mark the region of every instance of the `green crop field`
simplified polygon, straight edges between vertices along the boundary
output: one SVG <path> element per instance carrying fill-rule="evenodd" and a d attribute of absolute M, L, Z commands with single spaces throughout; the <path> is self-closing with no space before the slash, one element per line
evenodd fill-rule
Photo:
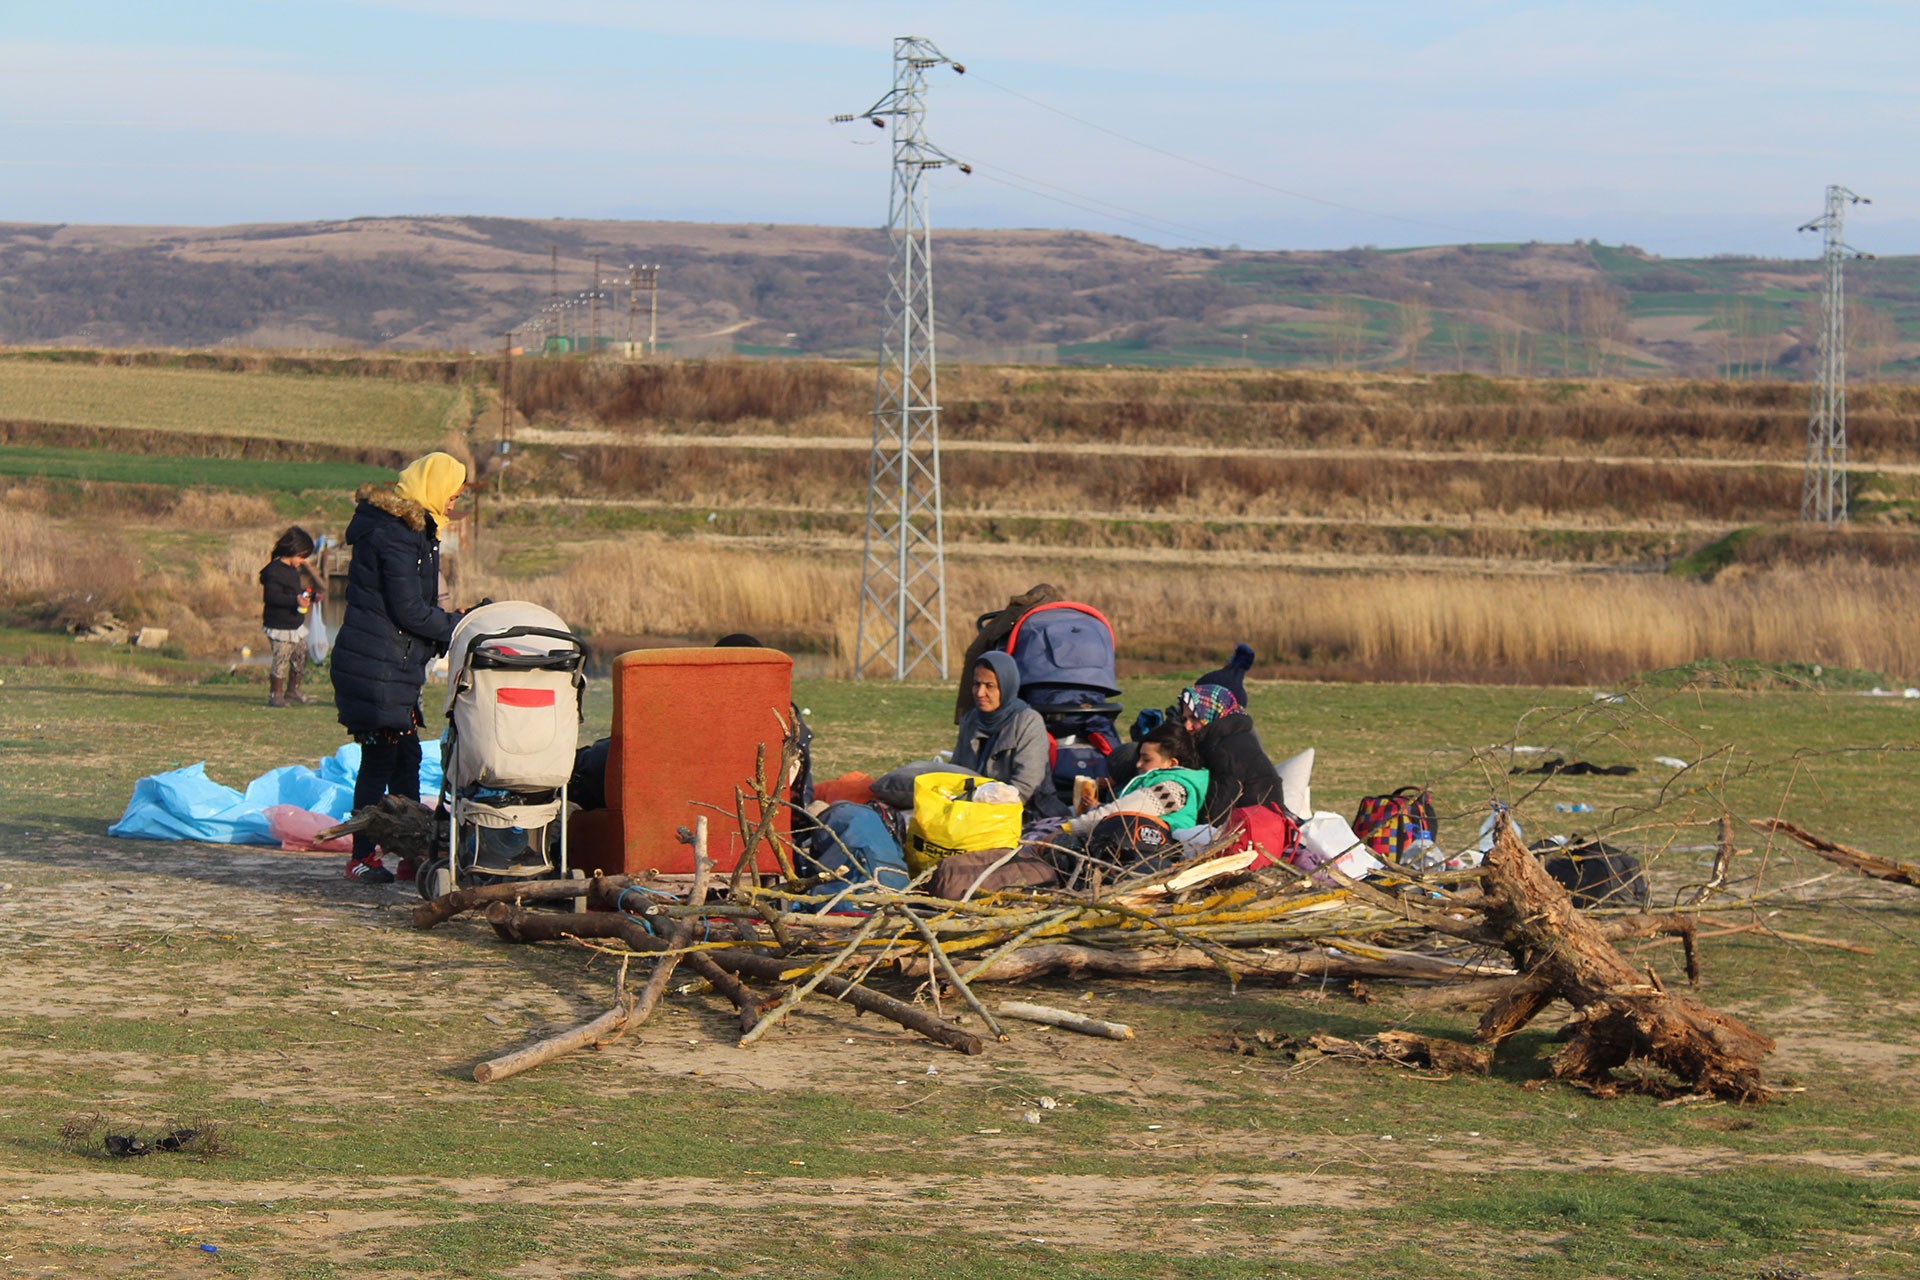
<path fill-rule="evenodd" d="M 426 449 L 442 441 L 461 394 L 457 388 L 375 379 L 56 363 L 0 356 L 0 421 L 88 426 L 121 430 L 322 442 L 339 445 Z"/>
<path fill-rule="evenodd" d="M 106 838 L 137 777 L 200 760 L 225 783 L 331 752 L 341 737 L 325 702 L 272 712 L 248 672 L 0 631 L 0 906 L 9 916 L 9 1009 L 0 1028 L 0 1274 L 494 1277 L 711 1275 L 1212 1278 L 1381 1276 L 1423 1280 L 1908 1277 L 1920 1268 L 1920 1019 L 1909 996 L 1920 970 L 1919 890 L 1864 879 L 1756 835 L 1737 863 L 1735 893 L 1771 892 L 1765 906 L 1707 918 L 1702 997 L 1777 1038 L 1766 1072 L 1782 1094 L 1763 1106 L 1595 1097 L 1546 1079 L 1555 1015 L 1504 1044 L 1485 1078 L 1294 1057 L 1288 1047 L 1319 1031 L 1357 1040 L 1389 1027 L 1460 1039 L 1474 1015 L 1418 1010 L 1401 986 L 1232 986 L 1216 974 L 1039 980 L 991 991 L 1131 1023 L 1138 1038 L 1122 1045 L 1026 1026 L 969 1059 L 814 998 L 758 1046 L 739 1048 L 731 1012 L 696 986 L 675 988 L 640 1033 L 487 1087 L 471 1081 L 474 1063 L 605 1011 L 616 966 L 576 947 L 508 947 L 471 917 L 422 933 L 406 925 L 412 890 L 348 884 L 335 856 Z M 1919 702 L 1836 693 L 1812 674 L 1702 669 L 1606 691 L 1252 683 L 1253 711 L 1271 753 L 1315 746 L 1314 805 L 1349 812 L 1358 796 L 1412 781 L 1432 784 L 1448 843 L 1468 838 L 1490 795 L 1512 801 L 1531 838 L 1578 825 L 1647 849 L 1662 904 L 1699 882 L 1707 821 L 1724 802 L 1743 815 L 1782 815 L 1867 852 L 1913 861 L 1909 795 Z M 948 688 L 800 680 L 821 773 L 880 768 L 951 742 Z M 102 1137 L 186 1125 L 216 1139 L 187 1151 L 116 1160 Z M 1540 755 L 1488 751 L 1499 742 L 1637 770 L 1622 778 L 1513 775 Z M 1125 681 L 1127 709 L 1165 702 L 1176 679 Z M 602 732 L 611 713 L 604 680 L 591 681 L 583 737 Z M 1634 952 L 1671 985 L 1683 982 L 1677 947 Z M 905 998 L 912 982 L 875 979 Z"/>
<path fill-rule="evenodd" d="M 110 453 L 93 450 L 0 445 L 0 475 L 100 482 L 288 491 L 351 490 L 365 481 L 390 478 L 390 471 L 351 463 L 317 463 Z"/>

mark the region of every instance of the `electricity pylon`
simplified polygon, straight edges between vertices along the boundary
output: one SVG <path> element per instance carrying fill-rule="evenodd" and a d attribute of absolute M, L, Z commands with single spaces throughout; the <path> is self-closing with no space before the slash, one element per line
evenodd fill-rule
<path fill-rule="evenodd" d="M 1823 233 L 1823 286 L 1820 330 L 1817 345 L 1818 372 L 1812 393 L 1801 520 L 1836 525 L 1846 520 L 1848 508 L 1845 413 L 1846 356 L 1843 263 L 1848 257 L 1870 257 L 1843 243 L 1843 224 L 1846 205 L 1872 202 L 1840 185 L 1827 186 L 1824 215 L 1800 226 L 1802 232 L 1818 230 Z"/>
<path fill-rule="evenodd" d="M 863 119 L 890 130 L 893 156 L 889 226 L 891 260 L 886 316 L 879 351 L 854 670 L 856 680 L 890 669 L 893 679 L 903 680 L 924 670 L 944 681 L 949 669 L 944 584 L 944 537 L 940 475 L 933 283 L 925 174 L 950 164 L 967 173 L 972 170 L 928 142 L 924 129 L 926 80 L 929 69 L 946 64 L 961 74 L 965 70 L 926 39 L 902 36 L 894 41 L 894 88 L 864 112 L 834 117 L 837 124 Z"/>

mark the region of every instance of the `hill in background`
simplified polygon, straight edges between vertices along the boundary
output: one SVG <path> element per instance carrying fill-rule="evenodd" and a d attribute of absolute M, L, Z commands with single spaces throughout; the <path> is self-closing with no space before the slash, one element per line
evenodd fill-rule
<path fill-rule="evenodd" d="M 1435 370 L 1549 376 L 1808 378 L 1813 357 L 1802 340 L 1820 288 L 1817 261 L 1740 258 L 1660 259 L 1628 246 L 1529 244 L 1273 253 L 1161 249 L 1119 237 L 1068 231 L 937 231 L 935 253 L 943 354 L 961 360 L 1059 364 Z M 888 242 L 879 229 L 428 217 L 209 228 L 0 225 L 0 344 L 37 345 L 493 350 L 509 328 L 538 343 L 532 320 L 552 317 L 545 333 L 618 342 L 647 336 L 646 296 L 630 290 L 629 264 L 657 264 L 660 347 L 676 355 L 870 357 L 877 340 Z M 1851 368 L 1859 380 L 1920 378 L 1920 258 L 1896 256 L 1849 266 Z"/>

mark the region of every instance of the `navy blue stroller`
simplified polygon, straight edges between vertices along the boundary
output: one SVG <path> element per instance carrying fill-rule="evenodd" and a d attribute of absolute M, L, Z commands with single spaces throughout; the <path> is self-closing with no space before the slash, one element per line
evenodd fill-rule
<path fill-rule="evenodd" d="M 1071 805 L 1074 779 L 1081 775 L 1102 783 L 1109 778 L 1108 757 L 1121 739 L 1114 720 L 1122 711 L 1115 671 L 1116 644 L 1111 624 L 1099 610 L 1084 603 L 1061 601 L 1037 605 L 1015 620 L 1004 648 L 1014 659 L 1020 674 L 1020 697 L 1040 713 L 1055 744 L 1053 779 L 1059 798 Z"/>

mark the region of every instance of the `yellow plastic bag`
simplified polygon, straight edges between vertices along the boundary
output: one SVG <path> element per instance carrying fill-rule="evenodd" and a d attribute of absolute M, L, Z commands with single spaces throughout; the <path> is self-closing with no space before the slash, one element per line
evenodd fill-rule
<path fill-rule="evenodd" d="M 974 787 L 992 780 L 962 772 L 930 772 L 915 778 L 913 815 L 909 824 L 906 857 L 910 870 L 918 876 L 940 860 L 956 853 L 1015 847 L 1020 841 L 1023 809 L 1019 803 L 986 803 L 967 799 Z"/>

